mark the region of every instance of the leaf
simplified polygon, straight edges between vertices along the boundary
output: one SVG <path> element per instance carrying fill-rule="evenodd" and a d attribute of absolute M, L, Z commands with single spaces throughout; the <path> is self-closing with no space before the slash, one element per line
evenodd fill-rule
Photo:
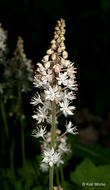
<path fill-rule="evenodd" d="M 85 159 L 81 164 L 77 166 L 74 172 L 71 172 L 70 177 L 71 181 L 75 183 L 81 187 L 82 187 L 82 184 L 85 183 L 85 185 L 84 189 L 87 190 L 93 189 L 93 190 L 101 188 L 99 189 L 102 190 L 109 190 L 110 188 L 110 165 L 95 166 L 89 159 Z M 101 186 L 96 186 L 95 183 L 97 183 L 101 184 L 101 183 L 105 184 L 105 186 L 99 185 Z M 91 184 L 91 186 L 87 185 L 90 184 Z"/>

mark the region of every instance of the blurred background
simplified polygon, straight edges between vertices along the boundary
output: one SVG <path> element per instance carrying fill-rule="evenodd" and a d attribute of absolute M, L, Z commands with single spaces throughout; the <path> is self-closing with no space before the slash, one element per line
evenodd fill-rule
<path fill-rule="evenodd" d="M 75 100 L 76 110 L 74 117 L 70 117 L 71 121 L 77 125 L 79 129 L 79 136 L 73 136 L 69 135 L 69 142 L 71 146 L 71 154 L 64 157 L 66 164 L 59 172 L 61 176 L 61 183 L 64 190 L 73 190 L 91 189 L 87 186 L 83 187 L 81 182 L 94 182 L 105 183 L 104 187 L 101 186 L 99 189 L 110 190 L 110 184 L 110 103 L 110 58 L 109 54 L 110 34 L 110 26 L 109 22 L 110 14 L 110 0 L 102 0 L 83 2 L 85 1 L 47 0 L 24 0 L 20 1 L 14 0 L 0 0 L 0 19 L 1 27 L 6 31 L 4 41 L 6 45 L 2 47 L 0 54 L 0 190 L 48 190 L 48 173 L 42 173 L 39 167 L 41 161 L 40 146 L 39 140 L 34 139 L 30 136 L 35 123 L 32 119 L 33 109 L 30 103 L 31 97 L 36 93 L 32 83 L 36 63 L 40 61 L 48 48 L 53 37 L 54 28 L 58 19 L 64 18 L 66 22 L 66 45 L 70 60 L 75 62 L 77 69 L 77 79 L 79 88 L 77 94 L 77 99 Z M 59 125 L 64 126 L 64 119 L 62 115 Z M 4 31 L 0 28 L 1 34 Z"/>

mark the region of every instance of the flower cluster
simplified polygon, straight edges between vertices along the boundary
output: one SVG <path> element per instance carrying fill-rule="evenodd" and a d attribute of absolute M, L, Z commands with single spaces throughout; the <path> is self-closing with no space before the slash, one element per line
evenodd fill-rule
<path fill-rule="evenodd" d="M 19 36 L 17 42 L 16 49 L 15 49 L 13 58 L 8 61 L 8 67 L 5 71 L 5 75 L 7 78 L 11 78 L 12 79 L 12 83 L 16 84 L 14 85 L 19 85 L 20 88 L 22 92 L 26 92 L 31 89 L 30 86 L 31 88 L 31 83 L 33 79 L 33 72 L 31 60 L 27 59 L 26 54 L 24 52 L 24 46 L 23 42 L 24 43 L 23 39 Z"/>
<path fill-rule="evenodd" d="M 7 66 L 6 58 L 7 50 L 6 44 L 7 38 L 7 31 L 5 31 L 2 27 L 1 22 L 0 25 L 0 96 L 3 96 L 4 90 L 6 87 L 6 79 L 3 78 L 4 72 Z"/>
<path fill-rule="evenodd" d="M 4 30 L 1 26 L 2 26 L 0 22 L 0 61 L 2 61 L 4 54 L 4 53 L 6 50 L 6 44 L 7 36 L 7 32 L 5 31 Z"/>
<path fill-rule="evenodd" d="M 17 42 L 16 48 L 14 52 L 14 56 L 10 59 L 7 58 L 7 47 L 6 43 L 7 37 L 7 32 L 1 27 L 1 23 L 0 26 L 0 95 L 4 101 L 5 103 L 9 99 L 17 98 L 15 93 L 18 89 L 18 85 L 21 92 L 26 92 L 29 90 L 31 90 L 33 78 L 33 73 L 32 64 L 31 60 L 27 59 L 26 55 L 24 52 L 24 44 L 23 40 L 19 35 Z"/>
<path fill-rule="evenodd" d="M 62 19 L 60 19 L 55 27 L 54 38 L 51 42 L 51 46 L 50 46 L 42 60 L 42 63 L 37 63 L 37 67 L 36 72 L 34 78 L 34 84 L 36 88 L 39 88 L 41 93 L 37 92 L 35 96 L 32 98 L 31 103 L 32 105 L 37 106 L 33 118 L 37 121 L 39 130 L 34 130 L 34 137 L 43 137 L 44 140 L 42 148 L 43 154 L 42 153 L 43 158 L 41 166 L 42 170 L 47 170 L 49 165 L 51 168 L 55 163 L 57 167 L 58 166 L 64 163 L 62 157 L 64 153 L 70 152 L 70 148 L 67 145 L 67 139 L 65 135 L 68 133 L 74 134 L 74 135 L 78 133 L 77 128 L 72 125 L 71 120 L 66 126 L 66 131 L 62 135 L 60 130 L 56 129 L 55 139 L 55 143 L 54 147 L 51 147 L 51 137 L 52 135 L 50 131 L 46 133 L 46 129 L 44 126 L 50 124 L 52 125 L 52 102 L 54 101 L 56 105 L 55 124 L 59 125 L 58 124 L 58 118 L 62 113 L 66 117 L 74 114 L 75 106 L 72 105 L 72 103 L 75 98 L 75 91 L 77 90 L 77 86 L 75 78 L 76 69 L 74 65 L 68 58 L 68 54 L 64 43 L 65 39 L 64 35 L 65 33 L 65 21 Z"/>

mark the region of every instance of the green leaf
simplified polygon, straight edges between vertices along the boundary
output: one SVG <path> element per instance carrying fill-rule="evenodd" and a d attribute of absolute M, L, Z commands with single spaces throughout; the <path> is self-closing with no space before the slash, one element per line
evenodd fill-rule
<path fill-rule="evenodd" d="M 75 183 L 81 187 L 83 187 L 82 184 L 85 183 L 84 190 L 93 190 L 97 189 L 104 190 L 109 190 L 110 188 L 110 165 L 95 166 L 89 159 L 85 159 L 81 164 L 76 167 L 75 171 L 70 174 L 70 177 L 71 181 Z M 105 184 L 105 186 L 99 185 L 101 186 L 96 186 L 95 182 L 96 183 L 102 184 L 101 183 Z M 90 185 L 92 186 L 89 186 Z"/>

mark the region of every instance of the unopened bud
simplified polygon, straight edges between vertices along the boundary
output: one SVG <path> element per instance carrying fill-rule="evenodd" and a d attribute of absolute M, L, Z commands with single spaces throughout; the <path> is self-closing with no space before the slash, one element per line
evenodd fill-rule
<path fill-rule="evenodd" d="M 65 39 L 64 35 L 63 37 L 62 35 L 61 40 L 64 41 Z"/>
<path fill-rule="evenodd" d="M 65 59 L 61 58 L 61 64 L 64 65 L 65 63 Z"/>
<path fill-rule="evenodd" d="M 54 61 L 56 58 L 56 54 L 55 53 L 51 55 L 52 60 Z"/>
<path fill-rule="evenodd" d="M 62 45 L 62 50 L 65 50 L 66 49 L 65 44 L 63 47 Z"/>
<path fill-rule="evenodd" d="M 61 66 L 58 64 L 53 67 L 55 71 L 56 72 L 60 72 L 61 70 Z"/>
<path fill-rule="evenodd" d="M 60 135 L 61 134 L 61 130 L 57 129 L 56 130 L 56 134 Z"/>
<path fill-rule="evenodd" d="M 57 50 L 58 53 L 61 53 L 62 52 L 62 48 L 60 46 Z"/>
<path fill-rule="evenodd" d="M 43 58 L 43 61 L 46 62 L 49 60 L 49 56 L 47 55 L 46 54 Z"/>
<path fill-rule="evenodd" d="M 50 55 L 54 52 L 50 49 L 48 49 L 46 53 L 49 55 Z"/>
<path fill-rule="evenodd" d="M 54 27 L 56 28 L 54 29 L 58 31 L 59 29 L 59 27 Z"/>
<path fill-rule="evenodd" d="M 51 42 L 51 44 L 55 44 L 56 41 L 53 39 Z"/>
<path fill-rule="evenodd" d="M 52 44 L 51 48 L 54 49 L 56 49 L 56 45 L 54 44 Z"/>
<path fill-rule="evenodd" d="M 61 41 L 59 37 L 57 40 L 57 43 L 60 43 Z"/>
<path fill-rule="evenodd" d="M 63 47 L 65 46 L 63 42 L 61 42 L 60 46 Z"/>
<path fill-rule="evenodd" d="M 59 29 L 57 32 L 58 36 L 60 33 Z"/>
<path fill-rule="evenodd" d="M 69 60 L 65 60 L 65 65 L 67 68 L 70 64 L 70 61 Z"/>
<path fill-rule="evenodd" d="M 47 70 L 50 66 L 50 62 L 48 61 L 49 62 L 45 62 L 45 67 Z"/>
<path fill-rule="evenodd" d="M 56 35 L 54 35 L 54 39 L 57 39 L 59 37 L 56 33 Z"/>
<path fill-rule="evenodd" d="M 65 60 L 68 56 L 68 54 L 65 50 L 63 53 L 63 57 Z"/>

